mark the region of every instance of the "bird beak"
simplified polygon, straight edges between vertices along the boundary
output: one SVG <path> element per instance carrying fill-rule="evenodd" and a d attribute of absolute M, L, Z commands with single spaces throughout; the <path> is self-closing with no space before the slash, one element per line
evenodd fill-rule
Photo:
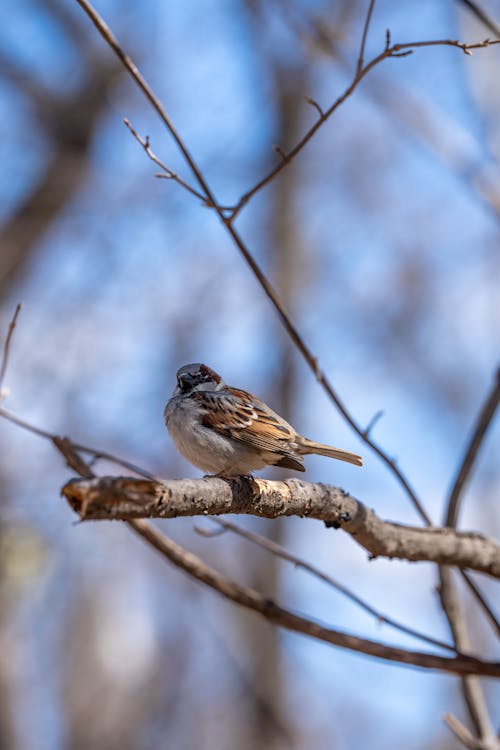
<path fill-rule="evenodd" d="M 195 383 L 195 378 L 191 374 L 187 373 L 183 373 L 178 380 L 182 390 L 187 390 L 191 388 Z"/>

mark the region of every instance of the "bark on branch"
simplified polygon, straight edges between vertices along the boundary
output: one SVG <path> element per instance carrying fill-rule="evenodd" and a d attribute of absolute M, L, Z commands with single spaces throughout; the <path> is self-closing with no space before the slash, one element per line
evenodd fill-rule
<path fill-rule="evenodd" d="M 270 518 L 294 515 L 322 520 L 328 526 L 342 529 L 349 534 L 374 557 L 380 556 L 415 561 L 430 561 L 474 570 L 500 578 L 500 546 L 494 540 L 477 533 L 461 532 L 447 528 L 420 528 L 402 525 L 380 519 L 375 513 L 343 490 L 329 485 L 308 483 L 297 479 L 274 481 L 241 477 L 230 481 L 214 478 L 157 481 L 125 477 L 100 477 L 72 480 L 63 487 L 62 493 L 76 512 L 85 520 L 110 519 L 128 520 L 140 518 L 172 518 L 182 516 L 233 514 L 249 514 Z"/>

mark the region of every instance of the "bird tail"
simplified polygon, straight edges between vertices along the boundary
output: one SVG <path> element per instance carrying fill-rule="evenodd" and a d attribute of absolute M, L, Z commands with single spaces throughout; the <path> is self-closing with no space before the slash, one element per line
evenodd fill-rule
<path fill-rule="evenodd" d="M 348 451 L 323 444 L 304 438 L 301 439 L 300 446 L 300 453 L 307 454 L 314 454 L 321 455 L 344 461 L 359 466 L 364 465 L 361 456 Z"/>

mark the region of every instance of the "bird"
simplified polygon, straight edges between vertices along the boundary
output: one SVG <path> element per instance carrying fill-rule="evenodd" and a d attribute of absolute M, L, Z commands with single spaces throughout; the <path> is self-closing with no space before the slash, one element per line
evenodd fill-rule
<path fill-rule="evenodd" d="M 308 454 L 316 454 L 348 462 L 357 466 L 362 466 L 362 458 L 357 454 L 311 440 L 302 436 L 286 421 L 265 403 L 247 391 L 228 386 L 214 370 L 202 363 L 193 363 L 181 366 L 176 375 L 177 383 L 164 411 L 166 427 L 178 450 L 189 462 L 209 475 L 230 478 L 250 475 L 255 471 L 268 466 L 274 466 L 304 472 L 303 457 Z"/>

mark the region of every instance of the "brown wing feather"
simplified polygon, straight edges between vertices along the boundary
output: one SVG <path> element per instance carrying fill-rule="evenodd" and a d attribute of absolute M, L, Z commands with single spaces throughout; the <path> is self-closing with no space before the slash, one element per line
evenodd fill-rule
<path fill-rule="evenodd" d="M 232 388 L 224 393 L 200 391 L 191 395 L 207 410 L 202 420 L 205 426 L 243 443 L 257 451 L 264 451 L 276 455 L 276 465 L 303 471 L 302 460 L 294 451 L 290 444 L 295 438 L 295 431 L 268 407 L 250 394 L 242 390 Z"/>
<path fill-rule="evenodd" d="M 273 465 L 281 468 L 287 468 L 303 472 L 307 471 L 298 458 L 296 458 L 290 455 L 287 455 L 282 457 Z"/>

